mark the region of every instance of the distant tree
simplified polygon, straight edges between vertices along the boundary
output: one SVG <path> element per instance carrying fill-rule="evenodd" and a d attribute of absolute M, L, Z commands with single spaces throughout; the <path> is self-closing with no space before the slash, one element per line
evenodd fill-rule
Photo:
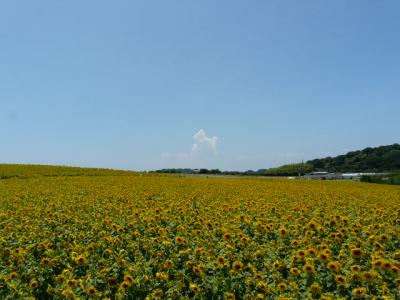
<path fill-rule="evenodd" d="M 275 168 L 267 169 L 265 172 L 266 175 L 271 176 L 290 176 L 305 175 L 303 174 L 308 173 L 313 170 L 313 165 L 309 163 L 297 163 L 295 164 L 289 164 L 285 165 Z"/>

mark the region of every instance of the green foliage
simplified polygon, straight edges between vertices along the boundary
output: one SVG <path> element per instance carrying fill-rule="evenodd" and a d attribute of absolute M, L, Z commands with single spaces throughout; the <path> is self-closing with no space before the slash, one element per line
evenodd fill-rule
<path fill-rule="evenodd" d="M 200 169 L 199 173 L 202 174 L 221 174 L 221 171 L 218 169 L 214 169 L 208 170 L 210 169 Z"/>
<path fill-rule="evenodd" d="M 349 152 L 347 154 L 334 157 L 329 157 L 311 160 L 307 162 L 314 166 L 314 171 L 346 172 L 380 172 L 400 170 L 400 144 L 392 144 L 394 145 L 383 146 L 372 148 L 366 148 L 362 150 Z"/>
<path fill-rule="evenodd" d="M 295 164 L 289 164 L 281 166 L 276 168 L 272 168 L 265 171 L 265 174 L 269 176 L 296 176 L 300 174 L 304 174 L 309 172 L 313 170 L 313 165 L 309 163 L 297 163 Z"/>
<path fill-rule="evenodd" d="M 400 185 L 400 173 L 396 173 L 396 174 L 385 175 L 381 176 L 368 176 L 368 175 L 360 177 L 362 182 L 376 183 L 385 184 Z"/>
<path fill-rule="evenodd" d="M 185 168 L 171 168 L 169 169 L 163 169 L 152 171 L 150 172 L 155 173 L 159 173 L 176 174 L 191 174 L 193 173 L 193 169 Z"/>

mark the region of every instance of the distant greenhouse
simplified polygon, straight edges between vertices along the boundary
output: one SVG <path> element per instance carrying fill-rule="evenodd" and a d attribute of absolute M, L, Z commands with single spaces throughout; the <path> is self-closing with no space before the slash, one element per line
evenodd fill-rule
<path fill-rule="evenodd" d="M 366 173 L 344 173 L 320 171 L 321 172 L 314 172 L 304 175 L 303 178 L 313 180 L 352 180 L 359 181 L 362 177 L 363 176 L 383 176 L 390 175 L 390 173 L 376 173 L 372 172 Z"/>

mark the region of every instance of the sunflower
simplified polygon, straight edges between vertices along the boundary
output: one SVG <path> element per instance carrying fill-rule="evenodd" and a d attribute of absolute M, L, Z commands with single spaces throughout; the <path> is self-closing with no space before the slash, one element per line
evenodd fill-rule
<path fill-rule="evenodd" d="M 327 262 L 329 260 L 330 256 L 328 252 L 326 251 L 324 251 L 320 253 L 318 257 L 319 257 L 319 259 L 323 262 Z"/>
<path fill-rule="evenodd" d="M 306 251 L 302 250 L 300 250 L 296 253 L 301 257 L 305 257 L 306 255 Z"/>
<path fill-rule="evenodd" d="M 310 275 L 315 273 L 315 268 L 314 266 L 310 264 L 305 264 L 307 265 L 304 265 L 303 269 L 306 273 L 310 274 Z"/>
<path fill-rule="evenodd" d="M 232 269 L 237 272 L 238 272 L 244 268 L 242 267 L 244 267 L 242 262 L 238 261 L 234 261 L 232 264 Z"/>
<path fill-rule="evenodd" d="M 87 260 L 85 256 L 79 255 L 81 256 L 76 257 L 74 261 L 75 261 L 76 264 L 82 265 L 87 263 Z"/>
<path fill-rule="evenodd" d="M 279 270 L 283 268 L 284 268 L 284 266 L 281 262 L 277 261 L 275 261 L 274 264 L 274 268 L 275 270 Z"/>
<path fill-rule="evenodd" d="M 109 277 L 108 280 L 107 280 L 110 285 L 116 285 L 118 281 L 117 282 L 117 278 L 113 277 Z"/>
<path fill-rule="evenodd" d="M 277 287 L 278 287 L 278 289 L 282 292 L 287 290 L 287 286 L 286 283 L 282 282 L 280 283 L 279 283 Z"/>
<path fill-rule="evenodd" d="M 228 241 L 231 240 L 232 236 L 228 231 L 227 233 L 225 233 L 223 237 L 224 239 L 224 240 Z"/>
<path fill-rule="evenodd" d="M 372 266 L 375 268 L 381 268 L 383 264 L 383 260 L 379 259 L 372 261 Z"/>
<path fill-rule="evenodd" d="M 290 272 L 296 276 L 299 276 L 301 274 L 301 270 L 295 267 L 294 267 L 290 269 Z"/>
<path fill-rule="evenodd" d="M 344 284 L 346 282 L 346 278 L 342 275 L 336 275 L 335 277 L 335 281 L 339 284 Z"/>
<path fill-rule="evenodd" d="M 165 268 L 172 268 L 174 264 L 172 260 L 168 259 L 170 260 L 168 260 L 163 264 L 167 267 Z"/>
<path fill-rule="evenodd" d="M 91 286 L 86 289 L 86 293 L 90 296 L 95 296 L 97 292 L 96 288 L 92 286 Z"/>
<path fill-rule="evenodd" d="M 363 279 L 360 273 L 353 273 L 351 276 L 351 280 L 354 282 L 358 282 L 362 280 Z"/>
<path fill-rule="evenodd" d="M 392 266 L 392 264 L 388 261 L 384 261 L 382 265 L 382 269 L 386 270 L 390 270 Z"/>
<path fill-rule="evenodd" d="M 161 272 L 157 272 L 156 275 L 156 277 L 160 279 L 162 281 L 166 281 L 168 279 L 168 275 L 165 273 Z M 130 282 L 131 282 L 134 280 L 132 279 Z"/>
<path fill-rule="evenodd" d="M 185 243 L 186 242 L 184 238 L 180 236 L 177 236 L 175 239 L 175 241 L 176 243 L 181 245 Z"/>
<path fill-rule="evenodd" d="M 367 291 L 365 287 L 360 287 L 353 289 L 352 294 L 355 298 L 364 298 L 366 295 Z"/>
<path fill-rule="evenodd" d="M 61 294 L 63 296 L 67 298 L 71 298 L 74 299 L 75 297 L 75 293 L 70 289 L 66 289 L 62 291 Z"/>
<path fill-rule="evenodd" d="M 120 284 L 120 288 L 124 290 L 130 287 L 131 285 L 131 283 L 127 281 L 124 281 Z"/>
<path fill-rule="evenodd" d="M 235 300 L 236 298 L 234 293 L 226 292 L 224 296 L 224 299 L 227 300 Z"/>
<path fill-rule="evenodd" d="M 371 281 L 375 279 L 376 278 L 376 274 L 374 272 L 366 271 L 361 274 L 363 280 L 366 281 Z"/>
<path fill-rule="evenodd" d="M 383 245 L 378 242 L 375 242 L 373 245 L 374 249 L 377 251 L 382 250 L 384 248 Z"/>
<path fill-rule="evenodd" d="M 289 232 L 288 231 L 287 229 L 282 227 L 282 228 L 279 229 L 279 232 L 281 236 L 287 236 L 285 235 Z"/>
<path fill-rule="evenodd" d="M 333 262 L 329 262 L 327 265 L 327 267 L 330 271 L 334 272 L 338 272 L 340 269 L 340 264 L 337 262 L 331 261 Z"/>
<path fill-rule="evenodd" d="M 317 283 L 313 283 L 310 287 L 310 291 L 314 294 L 318 294 L 321 293 L 322 289 L 320 285 Z"/>
<path fill-rule="evenodd" d="M 264 281 L 258 281 L 257 286 L 258 289 L 261 290 L 266 290 L 267 286 L 267 283 Z"/>
<path fill-rule="evenodd" d="M 382 241 L 386 241 L 390 238 L 385 234 L 381 234 L 380 238 Z"/>
<path fill-rule="evenodd" d="M 165 292 L 161 289 L 158 289 L 154 290 L 152 294 L 153 294 L 154 297 L 159 298 L 163 297 L 164 293 Z"/>
<path fill-rule="evenodd" d="M 307 249 L 307 253 L 311 256 L 317 255 L 316 254 L 317 252 L 315 248 L 312 247 Z"/>
<path fill-rule="evenodd" d="M 358 272 L 362 271 L 361 270 L 361 267 L 358 265 L 352 265 L 351 268 L 350 268 L 353 273 Z"/>
<path fill-rule="evenodd" d="M 400 272 L 400 267 L 396 266 L 392 266 L 391 270 L 390 268 L 391 273 L 395 275 L 395 276 L 399 274 Z"/>
<path fill-rule="evenodd" d="M 191 283 L 190 285 L 189 283 L 189 287 L 190 291 L 191 291 L 196 294 L 197 294 L 201 291 L 200 287 L 196 284 L 195 283 Z"/>
<path fill-rule="evenodd" d="M 46 258 L 42 258 L 41 263 L 42 266 L 46 267 L 50 265 L 51 264 L 51 260 L 49 258 L 45 257 Z"/>
<path fill-rule="evenodd" d="M 77 285 L 77 281 L 74 279 L 68 279 L 66 282 L 68 286 L 73 287 Z"/>
<path fill-rule="evenodd" d="M 216 261 L 217 261 L 217 265 L 219 266 L 224 265 L 225 261 L 225 260 L 224 256 L 219 256 Z"/>
<path fill-rule="evenodd" d="M 355 259 L 358 259 L 362 257 L 363 255 L 363 253 L 361 249 L 359 248 L 355 248 L 351 249 L 351 257 Z"/>
<path fill-rule="evenodd" d="M 400 287 L 400 278 L 396 278 L 398 279 L 395 279 L 395 283 L 397 287 Z"/>

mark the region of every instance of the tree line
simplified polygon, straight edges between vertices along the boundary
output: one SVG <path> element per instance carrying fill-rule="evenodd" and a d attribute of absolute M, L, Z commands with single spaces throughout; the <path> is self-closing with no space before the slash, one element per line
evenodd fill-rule
<path fill-rule="evenodd" d="M 299 163 L 287 164 L 275 168 L 241 171 L 222 171 L 218 169 L 209 169 L 203 168 L 199 169 L 183 168 L 179 168 L 163 169 L 152 171 L 158 173 L 185 174 L 204 174 L 227 175 L 258 176 L 301 176 L 311 172 L 321 171 L 334 172 L 395 172 L 400 170 L 400 145 L 396 144 L 376 147 L 369 147 L 362 150 L 349 152 L 343 155 L 315 159 Z"/>

